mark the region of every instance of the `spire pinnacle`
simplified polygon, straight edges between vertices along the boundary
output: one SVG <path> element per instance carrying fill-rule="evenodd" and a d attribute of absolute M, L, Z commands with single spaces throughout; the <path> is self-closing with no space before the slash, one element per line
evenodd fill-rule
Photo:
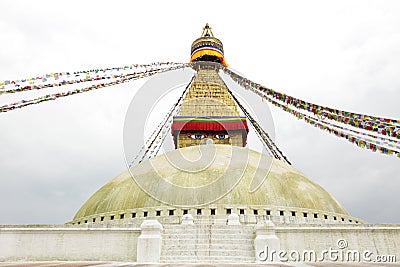
<path fill-rule="evenodd" d="M 223 45 L 221 41 L 213 35 L 212 29 L 207 22 L 204 28 L 203 26 L 203 31 L 201 37 L 197 38 L 192 44 L 191 49 L 191 62 L 196 61 L 208 61 L 220 63 L 225 66 L 227 66 L 224 58 Z"/>
<path fill-rule="evenodd" d="M 207 22 L 204 28 L 203 27 L 203 32 L 201 36 L 202 37 L 214 37 L 213 32 L 212 34 L 212 29 Z"/>

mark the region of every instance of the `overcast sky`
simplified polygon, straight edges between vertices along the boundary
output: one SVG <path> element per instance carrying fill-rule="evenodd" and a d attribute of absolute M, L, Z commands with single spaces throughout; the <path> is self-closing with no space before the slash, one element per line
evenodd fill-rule
<path fill-rule="evenodd" d="M 256 82 L 305 100 L 335 108 L 392 118 L 400 118 L 400 1 L 217 1 L 39 1 L 1 0 L 0 5 L 0 80 L 24 78 L 52 72 L 71 71 L 161 61 L 188 62 L 190 55 L 190 45 L 200 34 L 205 22 L 210 23 L 216 36 L 223 41 L 226 59 L 230 66 Z M 63 223 L 71 220 L 78 209 L 94 192 L 109 180 L 125 170 L 122 143 L 122 133 L 126 110 L 136 91 L 145 81 L 138 81 L 125 85 L 112 87 L 32 106 L 0 115 L 0 224 L 43 223 Z M 361 149 L 350 143 L 314 128 L 274 107 L 270 107 L 274 119 L 277 143 L 297 169 L 329 191 L 352 215 L 373 223 L 400 223 L 400 159 Z M 0 96 L 0 105 L 12 100 L 32 97 L 38 92 L 29 92 L 11 96 Z M 38 93 L 58 91 L 53 89 Z"/>

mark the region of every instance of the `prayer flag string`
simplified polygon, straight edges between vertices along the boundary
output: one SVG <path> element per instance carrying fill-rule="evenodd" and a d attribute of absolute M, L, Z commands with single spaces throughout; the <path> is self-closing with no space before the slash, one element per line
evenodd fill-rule
<path fill-rule="evenodd" d="M 48 101 L 55 100 L 59 98 L 87 92 L 98 89 L 115 85 L 120 84 L 131 81 L 146 77 L 152 76 L 158 73 L 184 68 L 188 66 L 188 64 L 181 64 L 165 68 L 153 69 L 128 75 L 117 79 L 111 82 L 95 84 L 82 88 L 70 91 L 52 94 L 50 94 L 27 100 L 22 100 L 15 103 L 0 106 L 0 113 L 3 113 L 22 108 L 30 105 L 37 104 Z"/>
<path fill-rule="evenodd" d="M 366 115 L 336 110 L 324 107 L 320 111 L 320 106 L 300 100 L 294 102 L 290 100 L 291 97 L 274 91 L 271 89 L 266 88 L 243 77 L 224 67 L 223 71 L 227 74 L 237 83 L 241 86 L 252 91 L 276 106 L 300 119 L 302 119 L 313 126 L 333 134 L 338 137 L 344 138 L 350 142 L 360 147 L 385 154 L 392 155 L 396 155 L 400 158 L 400 145 L 398 120 L 394 119 L 389 119 L 374 117 Z M 329 117 L 324 115 L 326 110 L 334 111 L 335 114 L 343 114 L 340 116 L 333 116 Z M 352 116 L 353 118 L 353 123 L 345 123 L 349 120 L 337 119 L 334 118 Z M 365 131 L 365 133 L 358 130 L 342 126 L 339 124 L 346 124 Z M 330 123 L 324 120 L 327 118 L 333 120 L 338 124 Z M 305 110 L 312 115 L 306 115 L 298 110 Z M 372 129 L 365 126 L 374 123 Z M 388 137 L 388 132 L 385 132 L 386 129 L 390 129 L 390 134 Z M 360 121 L 364 119 L 368 122 L 364 124 Z M 376 128 L 384 130 L 374 130 Z M 357 120 L 354 119 L 356 116 Z"/>
<path fill-rule="evenodd" d="M 76 78 L 76 80 L 81 82 L 86 81 L 90 78 L 97 77 L 102 77 L 117 72 L 130 70 L 134 69 L 138 69 L 140 71 L 144 68 L 157 68 L 175 66 L 180 65 L 183 63 L 165 62 L 154 62 L 156 63 L 144 64 L 136 64 L 128 65 L 120 67 L 104 68 L 85 70 L 70 72 L 54 72 L 34 77 L 14 80 L 10 80 L 0 81 L 0 95 L 6 93 L 14 93 L 22 91 L 21 88 L 23 88 L 30 90 L 34 90 L 32 89 L 28 89 L 30 87 L 35 87 L 34 89 L 40 89 L 39 87 L 43 86 L 45 82 L 50 81 L 54 81 L 52 86 L 47 87 L 60 86 L 60 82 L 58 80 L 68 81 L 72 77 Z"/>
<path fill-rule="evenodd" d="M 173 105 L 163 119 L 140 149 L 137 155 L 129 165 L 131 167 L 142 162 L 142 161 L 156 156 L 159 151 L 168 132 L 171 128 L 171 123 L 172 125 L 173 118 L 179 111 L 183 101 L 197 74 L 194 74 L 189 82 L 185 88 L 182 94 L 175 104 Z"/>
<path fill-rule="evenodd" d="M 36 77 L 16 80 L 7 80 L 0 83 L 0 95 L 4 94 L 15 93 L 32 90 L 38 90 L 46 88 L 57 87 L 66 85 L 110 79 L 124 77 L 124 75 L 128 75 L 142 72 L 146 70 L 165 67 L 181 65 L 181 63 L 165 62 L 155 62 L 157 63 L 126 65 L 128 66 L 100 69 L 96 69 L 83 71 L 69 72 L 51 73 Z M 129 71 L 123 75 L 119 72 Z M 130 71 L 132 70 L 137 70 L 134 72 Z"/>
<path fill-rule="evenodd" d="M 231 77 L 236 82 L 247 89 L 250 88 L 260 91 L 276 100 L 281 101 L 296 108 L 310 112 L 317 116 L 320 116 L 330 120 L 349 125 L 361 129 L 375 133 L 387 136 L 396 140 L 400 139 L 400 120 L 396 119 L 385 118 L 362 114 L 339 110 L 307 102 L 270 89 L 249 80 L 241 76 L 227 68 L 223 67 L 223 71 Z"/>
<path fill-rule="evenodd" d="M 229 94 L 230 94 L 235 102 L 239 107 L 245 115 L 246 117 L 250 122 L 259 137 L 263 143 L 265 148 L 277 159 L 282 160 L 291 165 L 290 161 L 287 158 L 283 153 L 277 146 L 273 141 L 269 135 L 258 123 L 245 108 L 230 90 L 228 89 Z"/>

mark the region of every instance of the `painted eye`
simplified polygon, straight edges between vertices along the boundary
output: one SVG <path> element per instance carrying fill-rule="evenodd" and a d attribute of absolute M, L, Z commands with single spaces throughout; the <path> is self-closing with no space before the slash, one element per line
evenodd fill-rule
<path fill-rule="evenodd" d="M 230 138 L 229 137 L 229 135 L 225 134 L 219 134 L 217 135 L 216 135 L 213 137 L 219 140 L 222 140 Z"/>
<path fill-rule="evenodd" d="M 206 136 L 207 135 L 199 134 L 192 134 L 194 135 L 189 135 L 189 136 L 191 139 L 200 140 L 205 138 Z"/>

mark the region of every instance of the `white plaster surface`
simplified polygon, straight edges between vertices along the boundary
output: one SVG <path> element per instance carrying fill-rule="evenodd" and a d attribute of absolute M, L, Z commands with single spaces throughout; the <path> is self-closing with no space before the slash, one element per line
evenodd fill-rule
<path fill-rule="evenodd" d="M 137 241 L 137 261 L 140 263 L 156 263 L 160 262 L 161 249 L 162 243 L 162 234 L 163 228 L 161 224 L 156 220 L 147 220 L 142 223 L 141 228 L 141 234 Z"/>
<path fill-rule="evenodd" d="M 35 226 L 25 226 L 0 228 L 0 261 L 45 261 L 49 260 L 74 261 L 86 261 L 90 260 L 99 261 L 136 261 L 136 253 L 137 239 L 140 233 L 140 229 L 136 228 L 94 228 L 83 228 L 59 227 L 50 225 L 41 227 Z"/>
<path fill-rule="evenodd" d="M 29 226 L 0 226 L 0 262 L 7 263 L 18 261 L 94 261 L 137 262 L 137 249 L 138 239 L 141 232 L 140 228 L 125 226 L 83 226 L 79 227 L 50 225 L 42 226 L 33 225 Z M 216 263 L 220 264 L 235 263 L 255 263 L 255 253 L 254 242 L 256 237 L 254 225 L 198 224 L 195 220 L 194 225 L 185 225 L 177 224 L 163 225 L 160 261 L 164 263 Z M 363 251 L 368 249 L 376 255 L 392 255 L 396 257 L 396 261 L 400 264 L 400 225 L 340 225 L 282 225 L 276 224 L 275 229 L 275 235 L 279 238 L 281 250 L 314 250 L 318 253 L 330 248 L 337 248 L 337 241 L 343 238 L 348 244 L 347 249 Z M 312 265 L 329 266 L 334 264 L 322 263 Z M 356 264 L 349 265 L 342 263 L 346 266 L 360 266 Z M 377 266 L 377 264 L 368 263 L 368 265 Z M 395 266 L 394 263 L 386 266 Z"/>

